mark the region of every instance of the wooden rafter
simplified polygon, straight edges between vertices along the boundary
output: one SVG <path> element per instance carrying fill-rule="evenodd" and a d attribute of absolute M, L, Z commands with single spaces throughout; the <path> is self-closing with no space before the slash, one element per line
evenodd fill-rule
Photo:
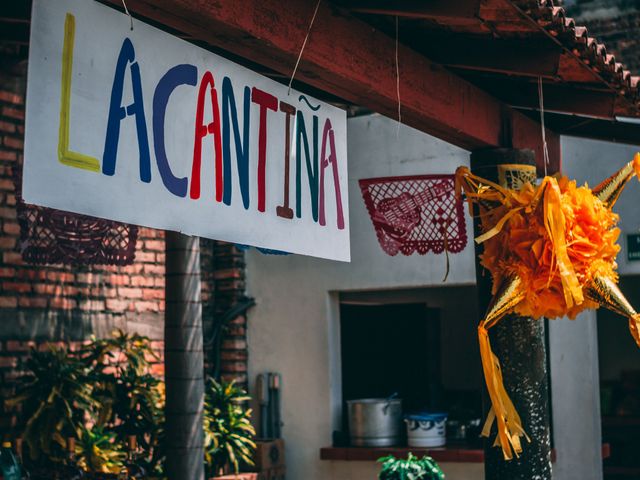
<path fill-rule="evenodd" d="M 291 0 L 245 0 L 241 2 L 230 0 L 195 1 L 190 0 L 129 0 L 128 5 L 130 10 L 208 43 L 287 75 L 291 73 L 307 31 L 314 7 L 314 3 Z M 402 119 L 404 123 L 468 150 L 499 146 L 505 143 L 503 121 L 505 114 L 518 123 L 521 138 L 527 138 L 534 142 L 515 146 L 533 148 L 540 142 L 540 127 L 538 123 L 515 111 L 480 89 L 407 47 L 399 46 Z M 397 114 L 396 76 L 394 63 L 395 43 L 389 36 L 327 2 L 322 1 L 297 74 L 298 79 L 346 100 L 394 118 Z M 106 0 L 119 7 L 120 0 Z M 547 138 L 555 135 L 550 131 Z"/>

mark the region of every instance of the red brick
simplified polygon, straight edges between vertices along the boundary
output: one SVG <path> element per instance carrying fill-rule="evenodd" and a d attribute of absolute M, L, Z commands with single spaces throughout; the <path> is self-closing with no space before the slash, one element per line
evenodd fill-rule
<path fill-rule="evenodd" d="M 4 267 L 0 267 L 0 278 L 12 278 L 16 275 L 16 271 L 14 268 Z"/>
<path fill-rule="evenodd" d="M 6 343 L 6 350 L 14 352 L 21 352 L 28 351 L 37 345 L 34 341 L 24 341 L 8 340 Z"/>
<path fill-rule="evenodd" d="M 51 298 L 49 302 L 50 308 L 66 310 L 70 310 L 75 308 L 77 305 L 77 301 L 72 299 L 59 297 Z"/>
<path fill-rule="evenodd" d="M 145 240 L 144 243 L 144 248 L 147 250 L 153 251 L 164 252 L 165 246 L 165 242 L 160 240 Z"/>
<path fill-rule="evenodd" d="M 22 269 L 17 272 L 17 278 L 24 279 L 35 280 L 39 280 L 41 281 L 46 279 L 47 272 L 44 270 Z"/>
<path fill-rule="evenodd" d="M 3 290 L 7 291 L 18 292 L 22 293 L 26 293 L 31 291 L 31 284 L 27 283 L 9 282 L 6 281 L 2 283 Z"/>
<path fill-rule="evenodd" d="M 2 149 L 0 149 L 0 161 L 15 161 L 17 160 L 17 156 L 16 152 Z M 9 189 L 13 190 L 13 181 L 7 181 L 2 188 Z M 9 183 L 9 186 L 5 186 L 8 185 Z"/>
<path fill-rule="evenodd" d="M 247 371 L 247 366 L 246 362 L 230 362 L 226 361 L 221 363 L 221 371 L 226 372 L 243 373 Z"/>
<path fill-rule="evenodd" d="M 13 191 L 15 186 L 13 180 L 9 179 L 0 179 L 0 189 L 3 190 Z M 0 152 L 2 151 L 1 149 Z"/>
<path fill-rule="evenodd" d="M 19 306 L 27 308 L 46 308 L 48 302 L 47 298 L 41 297 L 19 297 Z"/>
<path fill-rule="evenodd" d="M 0 207 L 0 218 L 11 219 L 16 219 L 17 215 L 17 212 L 15 208 L 4 207 Z"/>
<path fill-rule="evenodd" d="M 0 297 L 0 308 L 16 308 L 18 303 L 16 297 Z"/>
<path fill-rule="evenodd" d="M 10 222 L 5 222 L 3 226 L 3 232 L 10 235 L 19 235 L 20 231 L 20 227 L 18 223 Z"/>
<path fill-rule="evenodd" d="M 23 140 L 14 137 L 6 136 L 5 135 L 3 142 L 5 146 L 11 148 L 20 150 L 23 149 L 24 144 Z"/>
<path fill-rule="evenodd" d="M 135 304 L 135 310 L 138 312 L 157 312 L 160 310 L 158 302 L 148 301 L 136 301 Z"/>
<path fill-rule="evenodd" d="M 221 379 L 226 382 L 229 382 L 234 381 L 238 384 L 245 384 L 247 381 L 247 375 L 245 374 L 240 374 L 222 373 L 221 375 Z"/>
<path fill-rule="evenodd" d="M 164 265 L 159 265 L 147 264 L 146 266 L 145 264 L 143 269 L 145 273 L 152 274 L 164 275 L 165 273 L 165 269 Z"/>
<path fill-rule="evenodd" d="M 3 106 L 1 113 L 4 116 L 20 120 L 24 120 L 24 110 L 6 106 Z"/>
<path fill-rule="evenodd" d="M 222 350 L 247 350 L 247 344 L 245 340 L 241 339 L 227 339 L 222 342 Z"/>
<path fill-rule="evenodd" d="M 141 262 L 150 263 L 154 263 L 156 259 L 156 257 L 155 253 L 151 252 L 142 252 L 138 251 L 137 253 L 136 251 L 136 261 Z"/>
<path fill-rule="evenodd" d="M 24 102 L 23 96 L 17 93 L 3 90 L 4 91 L 0 91 L 0 101 L 21 105 L 25 103 Z"/>
<path fill-rule="evenodd" d="M 111 285 L 120 286 L 126 286 L 130 284 L 130 280 L 129 276 L 125 275 L 117 274 L 113 274 L 108 276 L 108 281 Z"/>
<path fill-rule="evenodd" d="M 18 363 L 18 361 L 17 357 L 0 357 L 0 367 L 6 367 L 13 368 L 17 367 Z"/>
<path fill-rule="evenodd" d="M 231 269 L 218 270 L 214 272 L 214 278 L 217 280 L 221 279 L 242 278 L 243 275 L 241 270 L 236 268 Z"/>
<path fill-rule="evenodd" d="M 246 335 L 246 329 L 245 327 L 237 326 L 231 326 L 226 328 L 226 335 L 232 337 L 245 337 Z"/>
<path fill-rule="evenodd" d="M 240 315 L 236 317 L 229 322 L 232 325 L 237 325 L 241 326 L 242 325 L 246 325 L 246 318 L 244 315 Z"/>
<path fill-rule="evenodd" d="M 94 278 L 97 277 L 91 273 L 76 273 L 76 282 L 79 283 L 92 283 Z"/>
<path fill-rule="evenodd" d="M 126 311 L 131 303 L 127 300 L 123 300 L 111 298 L 107 298 L 106 301 L 106 309 L 110 311 L 115 311 L 119 312 Z"/>
<path fill-rule="evenodd" d="M 161 300 L 165 298 L 165 294 L 164 289 L 144 289 L 142 292 L 142 298 L 145 300 Z"/>
<path fill-rule="evenodd" d="M 151 287 L 155 286 L 156 279 L 140 275 L 136 275 L 131 277 L 130 281 L 132 286 L 139 287 Z M 164 280 L 161 285 L 164 286 Z"/>
<path fill-rule="evenodd" d="M 163 363 L 156 363 L 151 366 L 151 374 L 155 376 L 162 377 L 164 376 L 165 372 L 165 368 Z"/>
<path fill-rule="evenodd" d="M 0 132 L 10 133 L 14 133 L 16 131 L 16 127 L 15 124 L 3 121 L 0 121 Z"/>
<path fill-rule="evenodd" d="M 73 274 L 68 272 L 52 271 L 47 272 L 47 277 L 50 281 L 61 282 L 73 282 L 75 278 Z"/>
<path fill-rule="evenodd" d="M 133 299 L 142 298 L 143 294 L 143 293 L 142 289 L 138 288 L 119 287 L 118 290 L 118 295 L 125 298 L 131 298 Z"/>
<path fill-rule="evenodd" d="M 221 351 L 220 356 L 221 360 L 238 361 L 247 360 L 248 355 L 246 350 L 236 350 L 232 351 Z"/>
<path fill-rule="evenodd" d="M 15 247 L 16 243 L 16 237 L 15 237 L 4 236 L 0 237 L 0 249 L 5 250 L 13 249 Z"/>
<path fill-rule="evenodd" d="M 88 311 L 105 311 L 105 300 L 82 300 L 79 305 L 80 309 Z"/>
<path fill-rule="evenodd" d="M 16 198 L 14 194 L 6 194 L 4 203 L 9 206 L 15 207 L 16 203 Z"/>
<path fill-rule="evenodd" d="M 5 264 L 9 264 L 20 265 L 23 263 L 21 254 L 17 252 L 4 252 L 3 255 L 3 261 Z"/>
<path fill-rule="evenodd" d="M 39 294 L 50 295 L 59 294 L 60 290 L 61 292 L 61 288 L 59 285 L 43 284 L 35 284 L 34 287 L 34 291 Z"/>

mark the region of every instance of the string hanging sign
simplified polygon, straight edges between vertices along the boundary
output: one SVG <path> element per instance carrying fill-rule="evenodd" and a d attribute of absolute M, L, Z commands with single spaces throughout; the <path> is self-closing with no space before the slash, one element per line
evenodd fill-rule
<path fill-rule="evenodd" d="M 91 0 L 34 0 L 33 7 L 27 92 L 23 198 L 28 203 L 91 216 L 265 248 L 346 261 L 350 258 L 347 178 L 346 111 L 293 91 L 289 94 L 287 87 L 137 20 L 134 30 L 129 16 Z"/>

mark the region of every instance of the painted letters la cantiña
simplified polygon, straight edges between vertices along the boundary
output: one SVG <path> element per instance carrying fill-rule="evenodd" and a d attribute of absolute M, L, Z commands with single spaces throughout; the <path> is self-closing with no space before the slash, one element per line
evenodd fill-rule
<path fill-rule="evenodd" d="M 345 227 L 334 134 L 330 118 L 324 122 L 320 139 L 319 115 L 312 115 L 311 122 L 299 109 L 258 88 L 245 86 L 242 95 L 242 126 L 239 120 L 236 98 L 231 78 L 225 76 L 219 84 L 212 72 L 207 70 L 200 76 L 196 65 L 180 64 L 172 67 L 160 78 L 153 94 L 152 111 L 153 151 L 163 185 L 172 195 L 195 200 L 201 197 L 202 144 L 206 139 L 213 142 L 215 176 L 214 181 L 215 201 L 230 206 L 232 201 L 232 168 L 231 135 L 233 135 L 240 193 L 243 206 L 248 210 L 251 206 L 250 189 L 249 154 L 251 141 L 250 118 L 252 114 L 258 114 L 258 156 L 255 176 L 257 183 L 257 211 L 266 212 L 267 128 L 269 121 L 282 121 L 284 125 L 285 154 L 284 158 L 282 203 L 273 210 L 277 216 L 289 219 L 302 218 L 303 162 L 304 157 L 313 220 L 323 226 L 327 224 L 325 209 L 325 176 L 331 176 L 336 204 L 336 227 L 341 230 Z M 116 63 L 107 123 L 102 163 L 98 159 L 69 149 L 69 124 L 71 97 L 71 86 L 75 25 L 75 17 L 68 12 L 65 20 L 58 157 L 62 164 L 115 176 L 121 124 L 129 117 L 133 117 L 138 140 L 140 181 L 146 183 L 152 182 L 151 163 L 151 149 L 144 106 L 140 67 L 136 59 L 134 44 L 128 37 L 123 41 Z M 194 98 L 196 108 L 191 178 L 177 176 L 173 173 L 165 147 L 165 115 L 168 102 L 175 89 L 184 85 L 194 87 Z M 291 166 L 290 133 L 292 118 L 295 118 L 295 213 L 290 203 L 289 175 Z M 127 75 L 131 81 L 133 100 L 129 106 L 122 106 L 124 86 Z M 208 124 L 204 119 L 208 99 L 213 118 Z M 305 102 L 313 110 L 319 109 L 310 105 L 304 96 L 300 96 L 299 101 Z"/>

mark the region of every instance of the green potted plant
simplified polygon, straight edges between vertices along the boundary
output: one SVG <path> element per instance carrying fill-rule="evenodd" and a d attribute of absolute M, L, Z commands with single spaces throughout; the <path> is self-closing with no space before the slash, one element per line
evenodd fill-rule
<path fill-rule="evenodd" d="M 250 480 L 257 478 L 257 474 L 240 474 L 240 468 L 242 464 L 253 465 L 252 455 L 255 450 L 255 431 L 250 422 L 251 410 L 244 405 L 249 399 L 245 391 L 233 382 L 218 382 L 213 379 L 208 379 L 205 395 L 204 416 L 205 446 L 205 458 L 208 477 L 225 478 L 220 475 L 231 474 L 228 478 L 238 478 L 244 480 Z"/>
<path fill-rule="evenodd" d="M 378 462 L 382 463 L 382 467 L 377 480 L 444 480 L 444 474 L 435 461 L 431 458 L 426 456 L 419 458 L 409 453 L 407 459 L 399 459 L 391 455 L 379 459 Z"/>
<path fill-rule="evenodd" d="M 20 379 L 17 395 L 6 403 L 17 407 L 24 426 L 22 434 L 29 456 L 29 466 L 37 471 L 49 472 L 73 463 L 94 478 L 114 478 L 127 472 L 144 472 L 146 478 L 162 478 L 164 455 L 162 444 L 164 417 L 164 382 L 150 374 L 150 360 L 154 358 L 149 339 L 135 334 L 126 334 L 118 330 L 108 339 L 93 339 L 82 350 L 73 352 L 63 347 L 53 346 L 42 352 L 33 349 L 25 365 L 27 374 Z"/>
<path fill-rule="evenodd" d="M 89 474 L 90 478 L 97 480 L 117 479 L 124 468 L 124 461 L 126 458 L 126 454 L 122 449 L 122 447 L 116 440 L 114 432 L 105 431 L 103 427 L 95 426 L 91 428 L 82 427 L 79 433 L 79 439 L 76 443 L 75 448 L 75 459 L 79 467 Z"/>
<path fill-rule="evenodd" d="M 72 355 L 63 347 L 51 346 L 48 350 L 40 351 L 33 350 L 25 366 L 28 374 L 21 378 L 16 396 L 6 402 L 10 406 L 18 406 L 25 423 L 22 435 L 28 451 L 30 460 L 36 464 L 60 464 L 66 460 L 67 454 L 68 439 L 77 437 L 78 432 L 86 420 L 85 415 L 96 407 L 97 402 L 92 396 L 92 389 L 89 379 L 89 372 L 86 363 Z"/>

